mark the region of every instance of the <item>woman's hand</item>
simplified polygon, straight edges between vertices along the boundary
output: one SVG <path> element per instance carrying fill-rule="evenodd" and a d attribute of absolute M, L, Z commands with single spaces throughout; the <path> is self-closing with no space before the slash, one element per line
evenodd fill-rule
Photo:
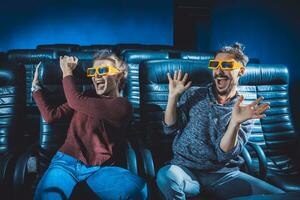
<path fill-rule="evenodd" d="M 60 67 L 63 73 L 63 77 L 70 75 L 73 75 L 73 70 L 77 67 L 78 59 L 77 57 L 67 56 L 60 56 Z"/>
<path fill-rule="evenodd" d="M 35 70 L 34 77 L 32 83 L 32 85 L 39 85 L 39 68 L 41 64 L 41 62 L 39 62 L 36 67 Z"/>

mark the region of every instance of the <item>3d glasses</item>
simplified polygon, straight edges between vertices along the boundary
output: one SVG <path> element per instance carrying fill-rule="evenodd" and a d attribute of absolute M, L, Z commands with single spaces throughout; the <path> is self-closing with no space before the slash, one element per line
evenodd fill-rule
<path fill-rule="evenodd" d="M 219 66 L 221 68 L 219 69 L 226 70 L 232 70 L 242 68 L 243 66 L 242 64 L 234 60 L 211 60 L 210 59 L 208 68 L 211 69 L 218 69 Z"/>
<path fill-rule="evenodd" d="M 87 68 L 87 77 L 95 77 L 97 75 L 105 76 L 109 75 L 113 75 L 118 73 L 121 71 L 115 67 L 111 66 L 93 66 L 95 67 Z"/>

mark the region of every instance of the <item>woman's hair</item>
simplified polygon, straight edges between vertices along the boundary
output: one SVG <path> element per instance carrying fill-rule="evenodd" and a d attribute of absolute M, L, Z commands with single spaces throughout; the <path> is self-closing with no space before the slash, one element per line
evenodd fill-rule
<path fill-rule="evenodd" d="M 111 50 L 107 49 L 103 49 L 105 50 L 98 51 L 95 53 L 93 61 L 94 62 L 97 60 L 109 60 L 115 63 L 115 67 L 117 67 L 120 71 L 124 73 L 124 75 L 121 79 L 119 85 L 119 89 L 123 89 L 125 87 L 126 79 L 128 75 L 128 67 L 127 63 L 122 60 L 114 53 Z"/>
<path fill-rule="evenodd" d="M 244 50 L 245 46 L 240 43 L 236 42 L 235 43 L 229 46 L 224 46 L 216 53 L 226 53 L 231 54 L 235 56 L 235 60 L 242 63 L 245 67 L 246 66 L 249 60 L 248 56 L 244 54 Z"/>

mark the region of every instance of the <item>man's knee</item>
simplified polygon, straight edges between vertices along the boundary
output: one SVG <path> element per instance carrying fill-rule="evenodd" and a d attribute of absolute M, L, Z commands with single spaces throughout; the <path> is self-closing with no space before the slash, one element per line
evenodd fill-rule
<path fill-rule="evenodd" d="M 180 186 L 182 184 L 183 180 L 183 179 L 180 172 L 181 170 L 179 166 L 173 165 L 168 165 L 160 169 L 157 175 L 156 182 L 158 186 L 162 191 L 163 189 L 163 188 L 167 187 L 174 188 L 172 187 L 175 183 L 176 186 Z"/>

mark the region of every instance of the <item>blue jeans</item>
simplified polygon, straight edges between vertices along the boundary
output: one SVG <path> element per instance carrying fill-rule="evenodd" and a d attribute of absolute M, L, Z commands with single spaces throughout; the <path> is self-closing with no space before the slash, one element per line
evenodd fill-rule
<path fill-rule="evenodd" d="M 36 200 L 45 199 L 56 200 L 69 198 L 75 185 L 80 181 L 85 181 L 92 191 L 101 199 L 147 199 L 147 186 L 144 180 L 136 175 L 125 169 L 113 166 L 88 166 L 76 159 L 68 155 L 58 151 L 52 159 L 49 167 L 41 179 L 36 190 L 34 198 Z"/>
<path fill-rule="evenodd" d="M 237 171 L 226 173 L 208 173 L 202 172 L 198 170 L 190 169 L 182 166 L 172 165 L 167 165 L 160 169 L 157 176 L 156 182 L 165 199 L 177 199 L 184 200 L 188 197 L 194 197 L 198 195 L 204 191 L 210 196 L 212 196 L 212 199 L 227 199 L 239 196 L 245 196 L 250 195 L 261 194 L 284 193 L 284 191 L 261 180 L 251 176 L 239 171 Z"/>

